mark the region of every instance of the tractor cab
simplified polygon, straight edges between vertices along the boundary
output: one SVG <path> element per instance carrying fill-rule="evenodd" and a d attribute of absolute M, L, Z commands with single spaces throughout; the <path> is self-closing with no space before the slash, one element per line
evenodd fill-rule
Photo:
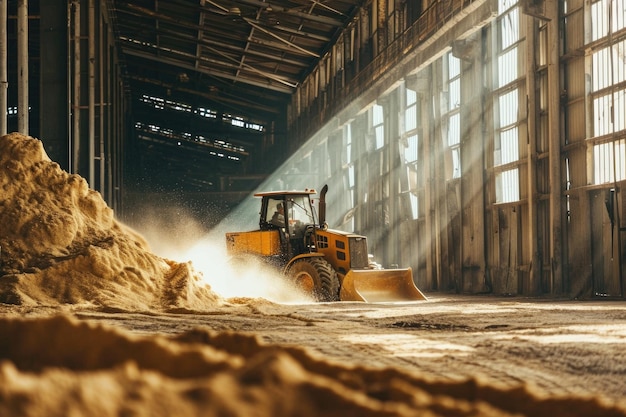
<path fill-rule="evenodd" d="M 315 227 L 316 221 L 314 210 L 311 201 L 311 195 L 316 193 L 315 189 L 303 191 L 282 191 L 259 193 L 255 194 L 256 197 L 262 197 L 259 225 L 260 230 L 264 231 L 271 230 L 279 230 L 281 245 L 283 249 L 282 253 L 286 254 L 288 260 L 299 254 L 310 252 L 313 240 L 309 238 Z"/>

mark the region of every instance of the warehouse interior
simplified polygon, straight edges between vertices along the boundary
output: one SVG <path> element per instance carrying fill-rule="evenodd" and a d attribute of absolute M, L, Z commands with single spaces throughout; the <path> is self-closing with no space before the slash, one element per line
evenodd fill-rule
<path fill-rule="evenodd" d="M 626 326 L 624 262 L 626 147 L 626 0 L 0 0 L 0 108 L 7 116 L 0 118 L 0 414 L 15 417 L 292 416 L 416 417 L 421 416 L 626 416 Z M 269 264 L 231 256 L 227 232 L 260 229 L 267 210 L 253 194 L 275 195 L 281 190 L 307 190 L 330 226 L 314 224 L 317 236 L 349 236 L 352 242 L 364 242 L 381 267 L 352 271 L 354 277 L 378 277 L 373 293 L 391 286 L 389 276 L 400 273 L 420 298 L 400 299 L 319 299 L 291 284 Z M 321 264 L 319 253 L 303 253 L 310 265 Z M 319 268 L 328 286 L 331 270 Z"/>
<path fill-rule="evenodd" d="M 2 106 L 7 110 L 1 133 L 17 131 L 41 139 L 50 158 L 68 172 L 82 175 L 124 222 L 135 222 L 145 206 L 176 204 L 188 208 L 210 231 L 258 190 L 330 187 L 328 222 L 333 227 L 366 235 L 382 265 L 410 265 L 422 290 L 459 293 L 623 299 L 625 281 L 623 240 L 626 225 L 622 187 L 625 175 L 626 6 L 623 0 L 422 0 L 198 0 L 85 0 L 61 1 L 11 0 L 2 2 Z"/>

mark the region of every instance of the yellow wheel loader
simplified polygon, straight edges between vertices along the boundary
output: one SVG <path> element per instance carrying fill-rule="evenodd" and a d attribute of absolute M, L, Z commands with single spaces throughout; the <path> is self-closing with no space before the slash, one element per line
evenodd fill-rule
<path fill-rule="evenodd" d="M 311 295 L 318 301 L 353 301 L 380 302 L 425 300 L 426 298 L 414 284 L 411 268 L 401 269 L 382 269 L 370 261 L 366 236 L 329 229 L 325 221 L 326 206 L 325 197 L 328 188 L 326 184 L 320 192 L 319 205 L 319 219 L 316 219 L 311 199 L 316 190 L 292 191 L 278 191 L 258 193 L 254 197 L 261 197 L 259 229 L 254 231 L 226 233 L 226 242 L 229 255 L 234 258 L 253 256 L 281 270 L 285 277 L 301 290 Z"/>

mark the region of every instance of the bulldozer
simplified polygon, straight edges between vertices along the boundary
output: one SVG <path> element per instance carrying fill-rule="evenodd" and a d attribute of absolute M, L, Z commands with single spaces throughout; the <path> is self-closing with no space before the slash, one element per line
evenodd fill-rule
<path fill-rule="evenodd" d="M 232 259 L 252 257 L 279 269 L 285 277 L 300 290 L 321 302 L 343 301 L 388 302 L 426 300 L 426 296 L 414 284 L 411 268 L 384 269 L 371 260 L 365 236 L 328 228 L 326 221 L 326 203 L 325 198 L 328 188 L 326 184 L 320 191 L 318 206 L 319 212 L 318 219 L 311 200 L 316 191 L 312 189 L 300 191 L 275 191 L 256 193 L 255 197 L 261 197 L 261 206 L 258 230 L 226 233 L 227 252 Z"/>

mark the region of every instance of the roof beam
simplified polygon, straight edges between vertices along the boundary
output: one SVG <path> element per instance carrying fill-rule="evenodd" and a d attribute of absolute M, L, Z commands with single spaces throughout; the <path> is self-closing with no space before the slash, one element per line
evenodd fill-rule
<path fill-rule="evenodd" d="M 196 70 L 200 65 L 199 58 L 201 55 L 201 42 L 204 36 L 204 32 L 203 29 L 198 29 L 197 35 L 195 40 L 197 41 L 196 48 L 196 59 L 195 64 Z M 198 26 L 202 28 L 204 27 L 204 23 L 205 13 L 199 13 L 198 20 Z M 200 0 L 200 4 L 202 7 L 205 3 L 205 0 Z"/>
<path fill-rule="evenodd" d="M 326 43 L 331 41 L 330 37 L 326 36 L 303 31 L 298 29 L 290 28 L 284 25 L 271 26 L 273 31 L 278 31 L 288 33 L 288 34 L 303 38 L 315 40 Z M 264 23 L 256 19 L 246 18 L 246 21 L 251 24 L 253 23 L 264 27 L 268 27 Z"/>
<path fill-rule="evenodd" d="M 200 31 L 204 34 L 204 38 L 198 40 L 195 36 L 185 34 L 181 32 L 174 31 L 161 27 L 158 32 L 163 37 L 168 37 L 174 40 L 178 39 L 188 41 L 191 43 L 197 43 L 201 46 L 210 47 L 217 47 L 223 49 L 227 49 L 231 51 L 241 53 L 243 49 L 226 42 L 221 42 L 211 39 L 211 32 L 205 29 L 206 30 Z M 261 58 L 270 59 L 274 62 L 291 65 L 300 68 L 307 68 L 311 65 L 307 62 L 299 60 L 284 57 L 283 55 L 278 56 L 278 55 L 271 56 L 265 53 L 252 49 L 247 51 L 246 54 Z M 139 25 L 132 28 L 129 28 L 136 32 L 140 32 L 142 27 L 152 31 L 152 28 L 145 25 Z M 121 23 L 118 27 L 124 27 Z"/>
<path fill-rule="evenodd" d="M 187 28 L 201 31 L 206 29 L 205 25 L 200 25 L 174 18 L 166 14 L 155 11 L 136 5 L 125 3 L 129 10 L 117 9 L 118 12 L 130 14 L 130 9 L 136 12 L 134 15 L 138 17 L 149 17 Z M 278 25 L 271 28 L 275 31 L 281 31 L 300 37 L 308 39 L 317 40 L 321 42 L 328 42 L 332 40 L 327 36 L 303 31 L 299 29 L 291 28 L 285 26 Z M 248 23 L 252 22 L 260 26 L 267 26 L 257 19 L 244 18 Z M 208 12 L 212 13 L 212 11 L 205 6 L 201 6 L 199 12 L 201 14 Z M 226 16 L 219 14 L 220 17 L 226 18 Z"/>
<path fill-rule="evenodd" d="M 128 42 L 128 47 L 121 46 L 124 51 L 140 50 L 145 51 L 149 48 L 158 56 L 163 52 L 182 57 L 194 61 L 197 59 L 205 63 L 218 65 L 236 71 L 240 70 L 242 67 L 261 76 L 293 88 L 297 87 L 298 81 L 288 77 L 279 75 L 258 69 L 246 64 L 240 65 L 237 59 L 229 55 L 216 50 L 213 48 L 207 47 L 210 51 L 215 53 L 224 58 L 232 63 L 215 59 L 203 57 L 197 57 L 193 54 L 177 50 L 170 48 L 162 47 L 152 44 L 120 36 L 120 40 L 124 40 Z M 170 63 L 177 62 L 182 62 L 177 60 L 170 60 Z M 146 54 L 151 55 L 148 51 Z"/>
<path fill-rule="evenodd" d="M 298 50 L 308 55 L 309 55 L 319 59 L 320 55 L 314 52 L 312 52 L 295 44 L 294 43 L 282 38 L 270 31 L 260 26 L 248 19 L 244 18 L 244 20 L 250 24 L 251 26 L 284 43 L 289 46 Z"/>
<path fill-rule="evenodd" d="M 240 76 L 238 77 L 229 73 L 204 67 L 197 67 L 179 60 L 165 58 L 154 54 L 136 50 L 129 48 L 122 47 L 123 52 L 126 54 L 139 57 L 146 59 L 165 63 L 183 68 L 197 71 L 205 74 L 253 85 L 260 87 L 287 94 L 291 94 L 294 87 L 290 87 L 289 84 L 281 83 L 277 84 L 270 82 L 264 82 Z M 195 59 L 193 56 L 188 57 L 187 58 Z M 216 62 L 219 64 L 224 64 L 222 63 Z M 170 50 L 169 52 L 175 52 Z"/>
<path fill-rule="evenodd" d="M 272 11 L 279 12 L 298 17 L 306 20 L 313 21 L 336 27 L 339 27 L 343 26 L 344 22 L 338 19 L 317 15 L 307 13 L 285 7 L 270 4 L 260 0 L 236 0 L 236 2 L 257 7 L 264 9 L 271 8 Z"/>
<path fill-rule="evenodd" d="M 140 12 L 146 15 L 159 20 L 184 27 L 188 29 L 192 29 L 200 31 L 206 31 L 206 27 L 183 21 L 171 17 L 136 5 L 128 5 L 129 8 Z M 287 48 L 284 46 L 285 40 L 274 34 L 269 33 L 268 29 L 259 29 L 264 32 L 280 40 L 283 43 L 272 42 L 254 39 L 252 41 L 259 44 L 263 44 L 267 46 L 287 52 L 311 56 L 313 54 L 314 57 L 319 57 L 319 55 L 298 46 L 290 42 L 287 44 L 292 48 Z M 249 21 L 248 24 L 252 24 Z M 304 63 L 303 66 L 307 66 Z"/>

